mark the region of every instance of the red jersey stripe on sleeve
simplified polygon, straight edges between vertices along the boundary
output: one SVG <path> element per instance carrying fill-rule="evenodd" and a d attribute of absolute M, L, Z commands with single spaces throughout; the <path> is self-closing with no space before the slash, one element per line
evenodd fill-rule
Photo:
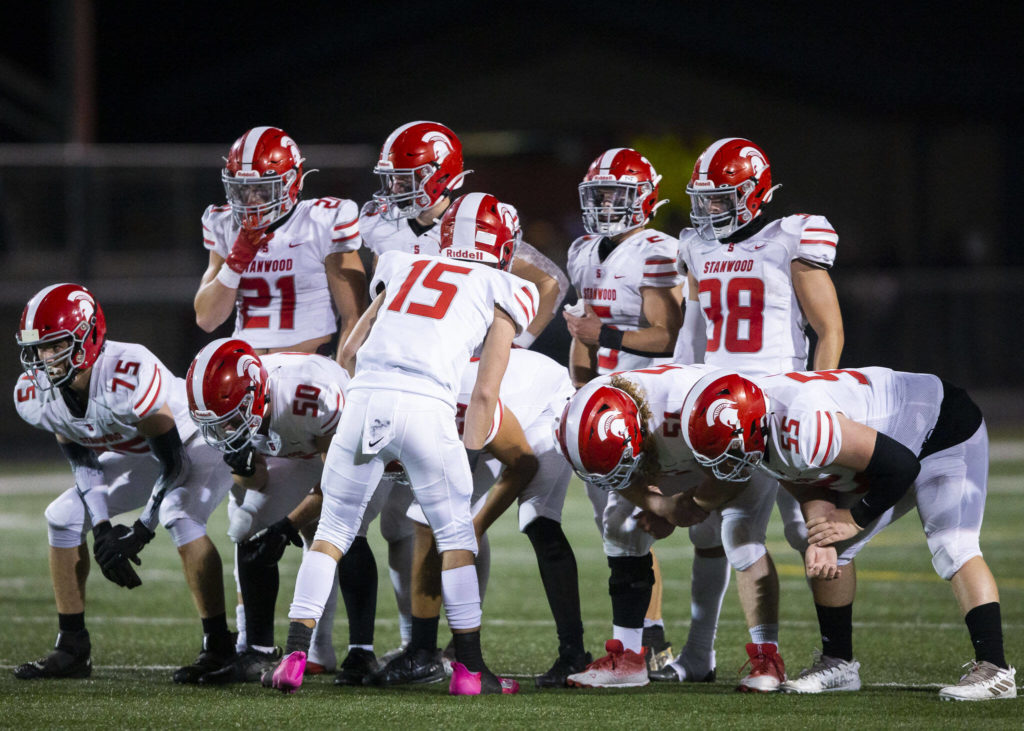
<path fill-rule="evenodd" d="M 134 410 L 141 419 L 152 410 L 156 403 L 161 388 L 162 380 L 159 367 L 154 367 L 154 375 L 145 393 L 134 406 Z"/>
<path fill-rule="evenodd" d="M 337 397 L 334 412 L 329 420 L 323 425 L 322 429 L 324 434 L 329 433 L 337 424 L 340 420 L 342 409 L 342 398 L 339 392 Z"/>

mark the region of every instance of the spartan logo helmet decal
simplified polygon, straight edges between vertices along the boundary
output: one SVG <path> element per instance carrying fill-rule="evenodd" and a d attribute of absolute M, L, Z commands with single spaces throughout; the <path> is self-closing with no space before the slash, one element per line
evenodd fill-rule
<path fill-rule="evenodd" d="M 453 152 L 450 141 L 447 136 L 437 130 L 425 133 L 422 138 L 424 142 L 432 143 L 434 154 L 438 165 Z"/>
<path fill-rule="evenodd" d="M 754 147 L 747 146 L 741 149 L 739 155 L 748 159 L 753 169 L 754 177 L 759 179 L 763 171 L 768 167 L 768 163 L 763 154 L 760 150 Z"/>
<path fill-rule="evenodd" d="M 732 400 L 723 398 L 715 401 L 708 407 L 705 415 L 707 426 L 712 427 L 717 422 L 721 423 L 734 429 L 741 429 L 742 427 L 736 405 Z"/>
<path fill-rule="evenodd" d="M 630 437 L 628 428 L 621 412 L 615 411 L 607 411 L 600 417 L 596 426 L 597 438 L 603 442 L 612 437 L 615 437 L 625 442 L 630 442 Z"/>

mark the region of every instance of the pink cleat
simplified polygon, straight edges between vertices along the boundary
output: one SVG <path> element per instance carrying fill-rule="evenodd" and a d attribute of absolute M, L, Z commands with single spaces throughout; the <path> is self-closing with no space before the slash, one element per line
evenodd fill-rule
<path fill-rule="evenodd" d="M 272 673 L 270 686 L 289 694 L 294 693 L 301 686 L 307 658 L 306 652 L 294 651 L 282 659 Z"/>
<path fill-rule="evenodd" d="M 452 675 L 449 688 L 449 695 L 460 695 L 503 694 L 516 694 L 519 690 L 519 683 L 513 679 L 501 678 L 488 673 L 490 677 L 485 680 L 482 672 L 470 672 L 466 666 L 456 661 L 452 665 Z M 491 678 L 497 681 L 497 685 L 490 679 Z"/>

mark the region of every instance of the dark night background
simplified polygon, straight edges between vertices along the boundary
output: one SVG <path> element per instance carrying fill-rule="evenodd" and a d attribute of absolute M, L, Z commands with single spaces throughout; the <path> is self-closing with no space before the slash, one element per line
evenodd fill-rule
<path fill-rule="evenodd" d="M 371 170 L 380 143 L 398 125 L 418 118 L 442 121 L 461 135 L 471 175 L 464 190 L 486 190 L 519 206 L 528 239 L 564 268 L 566 246 L 580 231 L 576 185 L 592 159 L 608 147 L 630 145 L 643 151 L 665 177 L 660 194 L 673 200 L 652 225 L 674 235 L 687 221 L 686 181 L 698 151 L 719 136 L 750 136 L 766 150 L 779 183 L 771 215 L 805 212 L 826 214 L 841 235 L 834 277 L 847 327 L 843 366 L 878 365 L 937 373 L 972 389 L 994 423 L 1024 423 L 1024 393 L 1015 386 L 1023 353 L 1015 332 L 1024 277 L 1024 248 L 1019 240 L 1020 171 L 1024 169 L 1024 68 L 1021 26 L 1013 3 L 930 4 L 918 3 L 576 3 L 128 3 L 81 0 L 57 0 L 6 7 L 0 35 L 0 260 L 3 271 L 2 317 L 12 333 L 25 299 L 52 280 L 78 280 L 93 288 L 107 311 L 110 337 L 146 343 L 180 375 L 207 337 L 192 322 L 191 300 L 205 265 L 198 220 L 206 204 L 223 200 L 218 170 L 231 142 L 249 127 L 268 123 L 286 128 L 318 173 L 310 177 L 305 194 L 367 199 L 377 185 Z M 559 317 L 538 345 L 564 361 L 567 335 Z M 18 368 L 13 340 L 0 354 L 0 372 L 13 383 Z M 4 433 L 27 437 L 5 398 L 0 413 Z"/>

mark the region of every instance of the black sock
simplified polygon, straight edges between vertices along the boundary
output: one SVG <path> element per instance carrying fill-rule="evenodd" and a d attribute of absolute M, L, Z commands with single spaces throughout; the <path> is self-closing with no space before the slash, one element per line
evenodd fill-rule
<path fill-rule="evenodd" d="M 470 672 L 479 672 L 487 670 L 483 660 L 480 639 L 480 632 L 479 630 L 467 633 L 453 634 L 456 660 L 466 666 Z"/>
<path fill-rule="evenodd" d="M 852 641 L 852 603 L 841 607 L 831 607 L 815 604 L 821 636 L 823 655 L 848 661 L 853 660 Z"/>
<path fill-rule="evenodd" d="M 411 630 L 409 646 L 410 651 L 421 649 L 432 651 L 436 650 L 438 646 L 438 637 L 439 617 L 422 618 L 411 615 Z"/>
<path fill-rule="evenodd" d="M 225 612 L 221 614 L 206 618 L 201 618 L 203 633 L 213 638 L 221 638 L 230 634 L 228 628 Z"/>
<path fill-rule="evenodd" d="M 614 625 L 626 628 L 643 628 L 644 618 L 651 599 L 651 591 L 654 581 L 652 555 L 649 553 L 644 556 L 636 557 L 608 557 L 608 564 L 611 570 L 609 581 L 609 591 L 611 598 Z"/>
<path fill-rule="evenodd" d="M 548 518 L 540 517 L 531 522 L 525 531 L 534 549 L 543 585 L 554 620 L 559 641 L 559 655 L 574 656 L 584 654 L 583 625 L 581 617 L 577 565 L 574 553 L 559 523 Z"/>
<path fill-rule="evenodd" d="M 73 633 L 85 630 L 84 611 L 80 613 L 64 614 L 58 614 L 59 631 L 63 633 Z"/>
<path fill-rule="evenodd" d="M 290 621 L 284 654 L 286 655 L 296 651 L 300 651 L 308 653 L 313 631 L 313 628 L 308 627 L 300 622 Z"/>
<path fill-rule="evenodd" d="M 373 553 L 365 537 L 357 537 L 339 563 L 339 586 L 348 616 L 350 645 L 372 645 L 374 641 L 374 628 L 378 583 L 377 567 Z"/>
<path fill-rule="evenodd" d="M 987 604 L 980 605 L 972 609 L 966 614 L 965 619 L 975 651 L 975 659 L 979 662 L 987 661 L 1003 669 L 1008 667 L 1004 656 L 1003 637 L 1001 622 L 1001 611 L 999 602 L 992 602 Z"/>
<path fill-rule="evenodd" d="M 246 641 L 249 646 L 272 647 L 274 643 L 274 625 L 275 607 L 280 584 L 278 564 L 269 565 L 256 561 L 254 552 L 245 545 L 236 546 L 236 564 L 238 572 L 240 592 L 245 610 L 245 621 Z"/>

